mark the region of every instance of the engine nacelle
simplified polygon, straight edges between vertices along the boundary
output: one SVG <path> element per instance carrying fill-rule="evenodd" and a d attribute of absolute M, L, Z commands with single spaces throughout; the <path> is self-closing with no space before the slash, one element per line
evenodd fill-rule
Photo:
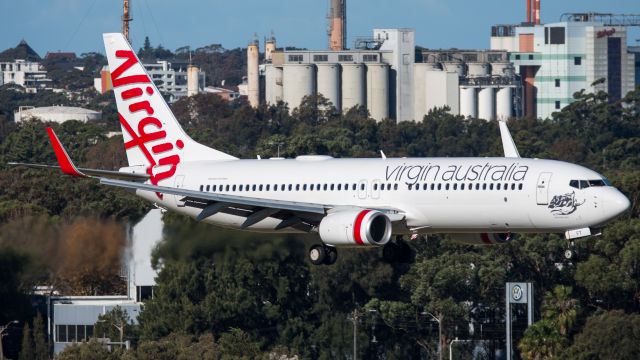
<path fill-rule="evenodd" d="M 323 218 L 319 226 L 319 233 L 322 240 L 326 244 L 338 246 L 382 246 L 386 244 L 390 241 L 392 233 L 392 224 L 388 216 L 379 211 L 364 209 L 359 210 L 348 210 L 332 213 Z"/>
<path fill-rule="evenodd" d="M 452 241 L 459 243 L 471 245 L 491 245 L 498 244 L 507 243 L 516 239 L 518 235 L 509 233 L 458 233 L 456 234 L 448 234 Z"/>

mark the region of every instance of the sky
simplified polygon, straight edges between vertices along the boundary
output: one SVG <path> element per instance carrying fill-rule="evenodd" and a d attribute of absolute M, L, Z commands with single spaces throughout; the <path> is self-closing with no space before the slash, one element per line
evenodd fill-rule
<path fill-rule="evenodd" d="M 278 46 L 292 46 L 323 50 L 327 45 L 326 29 L 329 0 L 130 0 L 132 8 L 131 39 L 135 48 L 139 48 L 148 35 L 153 46 L 160 44 L 171 50 L 188 45 L 194 48 L 216 43 L 229 49 L 246 46 L 256 33 L 261 40 L 273 31 L 278 41 Z M 352 45 L 356 37 L 371 36 L 372 28 L 412 28 L 416 30 L 416 44 L 427 48 L 489 48 L 490 25 L 518 23 L 525 19 L 525 0 L 348 0 L 348 46 Z M 0 23 L 0 50 L 13 47 L 24 38 L 42 57 L 48 51 L 73 51 L 79 54 L 94 51 L 104 53 L 101 33 L 121 31 L 122 0 L 2 0 L 3 19 Z M 544 23 L 558 22 L 562 13 L 573 12 L 640 13 L 640 0 L 542 0 L 541 18 Z M 630 30 L 629 41 L 630 45 L 640 45 L 640 28 Z"/>

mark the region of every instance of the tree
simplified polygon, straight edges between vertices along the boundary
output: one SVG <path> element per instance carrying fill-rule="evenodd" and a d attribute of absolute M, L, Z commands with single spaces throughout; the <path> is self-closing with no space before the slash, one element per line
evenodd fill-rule
<path fill-rule="evenodd" d="M 31 360 L 35 358 L 34 347 L 33 339 L 31 334 L 31 330 L 28 323 L 26 321 L 23 328 L 22 337 L 22 342 L 20 354 L 19 359 L 22 360 Z"/>
<path fill-rule="evenodd" d="M 49 350 L 48 343 L 46 339 L 46 334 L 43 322 L 43 318 L 39 311 L 34 319 L 33 326 L 34 350 L 35 350 L 34 359 L 37 360 L 49 360 Z"/>
<path fill-rule="evenodd" d="M 543 301 L 542 308 L 543 318 L 554 323 L 563 337 L 567 337 L 569 333 L 575 324 L 579 314 L 580 308 L 578 300 L 571 298 L 572 287 L 559 285 L 554 288 L 552 292 L 546 292 Z"/>
<path fill-rule="evenodd" d="M 525 360 L 536 360 L 553 359 L 560 353 L 566 341 L 562 335 L 558 330 L 556 325 L 553 321 L 545 319 L 537 322 L 530 326 L 526 329 L 523 337 L 518 344 L 521 357 Z"/>
<path fill-rule="evenodd" d="M 66 347 L 63 351 L 56 355 L 55 360 L 112 360 L 121 359 L 124 353 L 119 349 L 113 349 L 110 351 L 101 343 L 94 339 L 92 339 L 84 343 L 75 343 Z"/>
<path fill-rule="evenodd" d="M 629 360 L 636 359 L 640 353 L 640 315 L 636 314 L 626 314 L 622 311 L 618 310 L 604 312 L 588 318 L 586 323 L 581 333 L 577 334 L 572 345 L 564 352 L 563 357 L 567 359 L 585 360 L 590 359 L 608 359 Z"/>
<path fill-rule="evenodd" d="M 137 341 L 138 335 L 138 329 L 136 325 L 134 325 L 127 312 L 119 306 L 117 306 L 104 314 L 100 315 L 94 326 L 94 335 L 101 338 L 107 338 L 114 342 L 124 342 L 128 340 L 134 343 Z M 123 347 L 124 345 L 119 346 Z"/>

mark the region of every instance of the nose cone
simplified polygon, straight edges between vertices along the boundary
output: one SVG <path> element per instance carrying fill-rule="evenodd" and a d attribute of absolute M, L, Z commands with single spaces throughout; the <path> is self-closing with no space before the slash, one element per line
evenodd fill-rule
<path fill-rule="evenodd" d="M 611 204 L 606 207 L 610 208 L 614 215 L 616 217 L 628 211 L 631 207 L 631 203 L 629 199 L 625 195 L 618 191 L 617 191 L 615 195 L 612 199 Z"/>

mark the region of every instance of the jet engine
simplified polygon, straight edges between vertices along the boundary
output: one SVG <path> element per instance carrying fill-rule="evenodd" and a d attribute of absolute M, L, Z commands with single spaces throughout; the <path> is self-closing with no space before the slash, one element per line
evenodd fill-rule
<path fill-rule="evenodd" d="M 459 233 L 455 234 L 449 234 L 449 238 L 453 241 L 459 243 L 471 245 L 491 245 L 496 244 L 507 243 L 516 239 L 518 235 L 509 233 Z"/>
<path fill-rule="evenodd" d="M 328 214 L 327 216 L 323 218 L 319 226 L 319 233 L 322 240 L 325 244 L 337 246 L 382 246 L 386 244 L 390 241 L 392 233 L 392 224 L 388 216 L 379 211 L 364 209 L 357 209 L 353 210 L 346 210 Z"/>

